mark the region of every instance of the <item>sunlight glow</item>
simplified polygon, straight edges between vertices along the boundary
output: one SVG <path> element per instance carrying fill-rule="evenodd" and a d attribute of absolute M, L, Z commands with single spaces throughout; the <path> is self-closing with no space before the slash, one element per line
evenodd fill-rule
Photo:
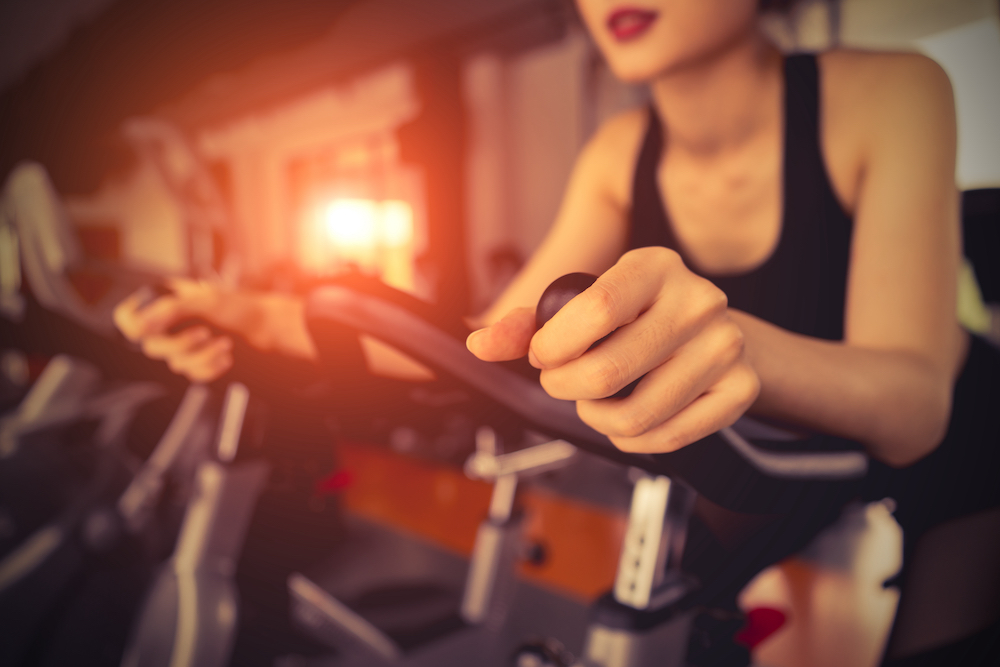
<path fill-rule="evenodd" d="M 338 199 L 329 204 L 326 208 L 323 216 L 326 232 L 331 242 L 339 248 L 373 249 L 379 246 L 404 246 L 413 239 L 413 211 L 409 203 L 399 200 L 392 200 L 381 202 L 362 199 Z"/>
<path fill-rule="evenodd" d="M 402 246 L 411 242 L 413 238 L 413 209 L 407 202 L 398 200 L 391 200 L 383 202 L 382 209 L 382 226 L 381 235 L 385 244 L 391 246 Z"/>

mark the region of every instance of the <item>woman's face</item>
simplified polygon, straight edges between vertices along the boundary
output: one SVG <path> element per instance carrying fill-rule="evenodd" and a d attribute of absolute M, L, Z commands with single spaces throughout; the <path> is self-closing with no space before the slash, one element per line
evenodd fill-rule
<path fill-rule="evenodd" d="M 631 82 L 646 81 L 711 55 L 755 29 L 758 0 L 576 0 L 580 13 L 614 73 L 621 79 Z"/>

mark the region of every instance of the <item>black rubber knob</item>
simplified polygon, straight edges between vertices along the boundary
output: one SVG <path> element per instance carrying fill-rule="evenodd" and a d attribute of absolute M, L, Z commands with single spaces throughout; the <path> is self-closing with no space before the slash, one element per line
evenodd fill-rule
<path fill-rule="evenodd" d="M 586 290 L 597 280 L 597 276 L 580 272 L 567 274 L 553 281 L 545 290 L 539 300 L 536 310 L 536 328 L 540 328 L 574 297 Z"/>
<path fill-rule="evenodd" d="M 536 329 L 539 329 L 573 298 L 587 289 L 597 280 L 597 276 L 580 272 L 567 274 L 553 281 L 545 290 L 539 300 L 536 310 Z M 623 398 L 629 396 L 642 378 L 640 377 L 613 394 L 612 398 Z M 595 347 L 612 334 L 608 335 L 595 342 L 590 349 Z"/>

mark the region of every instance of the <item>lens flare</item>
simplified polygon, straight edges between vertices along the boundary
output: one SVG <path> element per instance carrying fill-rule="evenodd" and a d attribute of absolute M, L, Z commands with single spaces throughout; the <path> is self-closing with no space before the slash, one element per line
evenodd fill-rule
<path fill-rule="evenodd" d="M 379 242 L 379 207 L 374 201 L 358 199 L 340 199 L 333 202 L 326 208 L 324 219 L 327 234 L 334 245 L 347 248 L 374 248 Z"/>
<path fill-rule="evenodd" d="M 413 238 L 413 210 L 409 203 L 399 200 L 389 200 L 382 203 L 381 228 L 381 237 L 384 244 L 388 246 L 403 246 L 411 242 Z"/>
<path fill-rule="evenodd" d="M 324 219 L 326 232 L 330 240 L 335 246 L 343 248 L 368 248 L 373 249 L 379 246 L 403 246 L 411 242 L 413 237 L 413 211 L 409 203 L 401 200 L 390 200 L 382 202 L 362 199 L 338 199 L 329 204 L 325 210 Z"/>

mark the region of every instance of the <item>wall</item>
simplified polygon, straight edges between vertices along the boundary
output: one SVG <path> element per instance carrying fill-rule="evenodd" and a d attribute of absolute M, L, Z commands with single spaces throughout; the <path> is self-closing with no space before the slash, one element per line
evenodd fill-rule
<path fill-rule="evenodd" d="M 875 50 L 918 51 L 936 60 L 948 73 L 954 89 L 959 134 L 956 182 L 963 189 L 1000 186 L 1000 109 L 1000 26 L 997 0 L 842 0 L 838 3 L 814 0 L 802 4 L 788 21 L 771 15 L 765 23 L 786 50 L 820 50 L 838 42 L 843 47 Z"/>
<path fill-rule="evenodd" d="M 474 283 L 474 303 L 479 309 L 488 305 L 512 276 L 521 260 L 530 256 L 554 221 L 577 154 L 599 124 L 622 109 L 644 103 L 646 95 L 642 88 L 624 85 L 612 76 L 584 32 L 578 28 L 556 43 L 509 56 L 488 53 L 475 55 L 466 64 L 464 82 L 470 125 L 467 177 L 467 219 L 469 227 L 469 263 Z"/>
<path fill-rule="evenodd" d="M 997 16 L 998 4 L 995 0 L 842 0 L 841 39 L 843 44 L 857 48 L 896 49 L 913 48 L 915 40 L 984 18 Z"/>
<path fill-rule="evenodd" d="M 242 248 L 246 255 L 244 261 L 249 273 L 257 273 L 277 264 L 297 261 L 301 243 L 309 240 L 302 237 L 302 202 L 294 182 L 297 165 L 327 164 L 338 171 L 349 171 L 353 152 L 363 162 L 369 161 L 372 146 L 392 154 L 376 156 L 380 163 L 398 163 L 398 148 L 392 134 L 400 125 L 415 116 L 419 109 L 409 68 L 400 63 L 376 71 L 345 85 L 324 88 L 263 113 L 247 115 L 220 126 L 206 129 L 198 136 L 199 147 L 205 156 L 224 165 L 230 175 L 232 206 L 242 232 Z M 385 185 L 400 191 L 389 194 L 409 200 L 419 200 L 419 178 L 400 168 L 388 173 L 379 173 Z M 420 201 L 415 201 L 416 235 L 414 251 L 419 251 L 424 239 Z M 371 198 L 377 193 L 362 192 L 338 193 L 332 195 Z"/>
<path fill-rule="evenodd" d="M 84 227 L 102 227 L 118 230 L 122 258 L 132 267 L 170 275 L 185 274 L 189 270 L 183 222 L 183 213 L 155 168 L 149 163 L 141 162 L 137 168 L 127 176 L 106 181 L 100 190 L 88 196 L 72 196 L 65 199 L 66 210 L 74 224 Z"/>

